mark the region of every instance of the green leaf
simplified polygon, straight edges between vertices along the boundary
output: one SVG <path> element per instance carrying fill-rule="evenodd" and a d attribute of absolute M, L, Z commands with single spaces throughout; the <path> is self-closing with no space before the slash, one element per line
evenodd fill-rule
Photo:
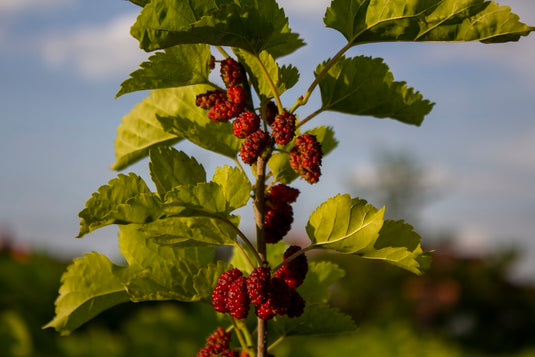
<path fill-rule="evenodd" d="M 413 227 L 401 221 L 386 220 L 379 233 L 379 237 L 373 247 L 358 253 L 365 258 L 384 260 L 392 264 L 410 271 L 420 276 L 429 266 L 431 262 L 431 257 L 430 252 L 423 252 L 420 242 L 421 238 L 417 233 L 413 231 Z"/>
<path fill-rule="evenodd" d="M 124 94 L 142 90 L 170 88 L 198 84 L 206 84 L 210 82 L 208 78 L 210 71 L 209 65 L 211 56 L 209 46 L 202 44 L 185 44 L 168 48 L 163 52 L 158 52 L 149 58 L 148 61 L 141 63 L 141 68 L 130 74 L 130 78 L 121 83 L 121 88 L 116 95 L 116 98 Z"/>
<path fill-rule="evenodd" d="M 305 310 L 302 316 L 296 318 L 276 317 L 272 324 L 274 330 L 280 336 L 305 335 L 346 332 L 355 330 L 356 326 L 349 316 L 342 313 L 328 306 L 329 292 L 329 287 L 344 276 L 345 272 L 335 264 L 330 262 L 310 262 L 309 269 L 304 284 L 297 289 L 306 302 Z"/>
<path fill-rule="evenodd" d="M 140 43 L 140 47 L 148 51 L 165 48 L 179 44 L 194 43 L 202 43 L 220 46 L 230 46 L 244 49 L 252 53 L 259 53 L 266 50 L 275 58 L 291 53 L 304 44 L 297 34 L 291 32 L 286 16 L 275 0 L 255 0 L 241 1 L 223 0 L 211 1 L 207 0 L 194 2 L 182 0 L 153 0 L 144 7 L 132 28 L 131 33 Z"/>
<path fill-rule="evenodd" d="M 291 168 L 289 161 L 289 155 L 288 153 L 290 149 L 294 144 L 294 140 L 292 143 L 288 144 L 285 148 L 288 152 L 274 153 L 268 161 L 268 165 L 276 181 L 281 183 L 288 184 L 292 182 L 300 176 Z M 309 134 L 316 135 L 317 140 L 321 145 L 324 156 L 328 154 L 338 145 L 338 141 L 334 138 L 334 132 L 331 127 L 321 126 L 306 131 L 305 134 Z"/>
<path fill-rule="evenodd" d="M 309 270 L 303 284 L 299 288 L 299 292 L 305 299 L 307 303 L 312 304 L 328 303 L 330 295 L 329 287 L 340 279 L 345 276 L 345 271 L 337 265 L 331 262 L 325 261 L 313 261 L 309 263 Z"/>
<path fill-rule="evenodd" d="M 135 4 L 142 7 L 149 3 L 151 1 L 149 0 L 128 0 L 131 2 L 134 4 Z"/>
<path fill-rule="evenodd" d="M 157 119 L 157 115 L 163 116 L 167 115 L 172 117 L 177 109 L 173 90 L 157 90 L 152 92 L 150 96 L 137 105 L 129 114 L 123 117 L 121 125 L 117 128 L 117 136 L 115 140 L 115 151 L 116 161 L 111 168 L 114 170 L 121 170 L 129 166 L 148 155 L 150 148 L 161 146 L 171 146 L 180 141 L 182 137 L 165 131 Z"/>
<path fill-rule="evenodd" d="M 517 41 L 521 36 L 525 36 L 535 29 L 520 22 L 518 16 L 510 12 L 510 8 L 491 1 L 477 0 L 400 0 L 395 2 L 388 0 L 333 0 L 330 7 L 326 11 L 324 19 L 326 26 L 340 31 L 351 45 L 374 42 L 399 41 L 413 41 L 454 42 L 467 41 L 498 42 Z"/>
<path fill-rule="evenodd" d="M 67 335 L 75 329 L 96 316 L 101 312 L 111 307 L 129 300 L 123 280 L 125 268 L 116 266 L 106 257 L 100 254 L 93 252 L 75 260 L 67 269 L 60 280 L 62 284 L 59 291 L 59 296 L 55 303 L 55 308 L 56 317 L 43 327 L 46 328 L 53 327 L 63 335 Z"/>
<path fill-rule="evenodd" d="M 310 217 L 306 227 L 306 231 L 313 244 L 314 248 L 322 248 L 350 254 L 359 252 L 374 245 L 379 235 L 379 232 L 383 224 L 383 219 L 384 209 L 378 210 L 364 200 L 356 198 L 352 199 L 348 194 L 343 195 L 338 195 L 329 199 L 323 203 L 314 211 Z"/>
<path fill-rule="evenodd" d="M 298 318 L 289 318 L 285 316 L 277 316 L 270 325 L 280 337 L 326 334 L 333 334 L 354 331 L 357 327 L 349 315 L 343 313 L 336 309 L 324 304 L 311 304 L 306 305 L 304 313 Z"/>
<path fill-rule="evenodd" d="M 395 82 L 393 76 L 388 67 L 380 58 L 375 58 L 361 56 L 352 58 L 341 57 L 327 72 L 321 79 L 319 83 L 322 101 L 322 110 L 333 111 L 357 115 L 368 115 L 380 118 L 389 117 L 408 124 L 420 125 L 427 114 L 431 111 L 433 104 L 423 98 L 421 94 L 408 87 L 405 82 Z M 325 67 L 326 62 L 316 67 L 315 76 L 319 75 Z"/>
<path fill-rule="evenodd" d="M 166 245 L 158 244 L 152 233 L 146 228 L 152 224 L 137 225 L 133 224 L 120 226 L 119 239 L 119 245 L 120 251 L 130 266 L 137 266 L 145 268 L 152 266 L 155 262 L 165 260 L 171 262 L 175 262 L 181 259 L 186 258 L 198 264 L 208 264 L 213 262 L 215 255 L 215 251 L 213 247 L 193 248 L 182 248 L 170 245 Z M 155 221 L 160 222 L 161 220 Z"/>
<path fill-rule="evenodd" d="M 225 211 L 229 213 L 237 209 L 246 205 L 251 196 L 252 185 L 246 175 L 238 168 L 226 165 L 223 167 L 218 167 L 215 172 L 212 181 L 220 185 L 226 198 L 227 206 Z"/>
<path fill-rule="evenodd" d="M 155 184 L 160 197 L 164 197 L 165 194 L 173 188 L 179 185 L 195 184 L 206 181 L 206 173 L 202 165 L 197 162 L 195 158 L 188 156 L 184 153 L 171 148 L 163 147 L 160 147 L 150 150 L 150 160 L 149 167 L 152 180 Z"/>
<path fill-rule="evenodd" d="M 108 185 L 104 185 L 99 188 L 97 192 L 92 194 L 91 198 L 86 202 L 86 208 L 79 213 L 80 221 L 80 231 L 77 237 L 81 237 L 90 232 L 107 225 L 113 224 L 142 223 L 159 218 L 163 214 L 162 207 L 162 203 L 158 197 L 149 190 L 142 178 L 132 173 L 127 176 L 120 173 L 117 178 L 110 180 Z"/>
<path fill-rule="evenodd" d="M 166 194 L 165 203 L 169 208 L 168 215 L 184 215 L 181 208 L 186 208 L 192 210 L 197 215 L 226 217 L 229 213 L 227 209 L 228 205 L 227 198 L 223 189 L 218 183 L 212 182 L 206 182 L 193 185 L 187 185 L 177 186 Z M 173 206 L 179 207 L 178 211 L 173 210 Z"/>
<path fill-rule="evenodd" d="M 209 90 L 213 90 L 213 87 L 206 85 L 195 85 L 195 86 L 175 88 L 166 90 L 172 95 L 174 106 L 174 110 L 167 114 L 158 114 L 157 118 L 165 131 L 174 134 L 179 137 L 184 138 L 201 147 L 228 157 L 234 159 L 237 155 L 240 149 L 242 140 L 234 136 L 231 123 L 213 123 L 207 116 L 207 111 L 196 106 L 195 103 L 197 94 L 203 93 Z"/>
<path fill-rule="evenodd" d="M 237 233 L 231 224 L 237 226 L 239 223 L 239 217 L 232 216 L 227 218 L 215 218 L 201 215 L 202 213 L 197 212 L 195 213 L 190 213 L 194 216 L 180 217 L 170 217 L 146 224 L 139 228 L 156 244 L 161 246 L 180 247 L 197 247 L 206 246 L 235 245 Z"/>
<path fill-rule="evenodd" d="M 278 96 L 282 95 L 286 90 L 291 88 L 297 83 L 299 76 L 297 68 L 290 66 L 279 67 L 274 58 L 265 50 L 258 55 L 254 55 L 239 49 L 233 49 L 240 63 L 244 66 L 246 71 L 249 75 L 250 80 L 261 101 L 265 101 L 275 96 L 272 90 L 271 84 L 274 86 Z"/>
<path fill-rule="evenodd" d="M 219 259 L 216 264 L 211 264 L 200 269 L 194 278 L 194 287 L 198 295 L 202 300 L 207 302 L 211 302 L 212 293 L 219 277 L 226 271 L 227 271 L 233 267 L 231 265 Z"/>

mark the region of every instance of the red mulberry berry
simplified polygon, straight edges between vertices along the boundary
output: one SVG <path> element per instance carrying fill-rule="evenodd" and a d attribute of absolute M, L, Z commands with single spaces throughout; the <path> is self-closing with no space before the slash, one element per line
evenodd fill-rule
<path fill-rule="evenodd" d="M 274 139 L 277 143 L 281 145 L 285 145 L 289 143 L 293 139 L 295 135 L 296 125 L 296 119 L 294 115 L 290 113 L 286 112 L 279 115 L 275 116 L 273 123 L 271 124 L 272 132 Z"/>
<path fill-rule="evenodd" d="M 217 282 L 212 295 L 212 304 L 215 310 L 222 313 L 225 313 L 231 311 L 228 309 L 227 302 L 228 292 L 230 287 L 235 280 L 243 276 L 242 272 L 238 268 L 234 268 L 227 271 L 221 275 Z"/>
<path fill-rule="evenodd" d="M 260 123 L 260 119 L 255 113 L 251 111 L 247 111 L 240 114 L 233 123 L 233 131 L 235 136 L 242 139 L 250 135 L 259 129 Z"/>
<path fill-rule="evenodd" d="M 242 159 L 245 163 L 250 165 L 256 162 L 257 159 L 262 153 L 270 144 L 271 139 L 268 133 L 261 130 L 257 130 L 257 131 L 248 136 L 243 143 L 240 150 L 240 155 Z"/>
<path fill-rule="evenodd" d="M 209 109 L 213 107 L 217 104 L 226 100 L 227 96 L 225 92 L 218 90 L 211 90 L 201 94 L 197 95 L 196 100 L 196 105 L 204 109 Z"/>
<path fill-rule="evenodd" d="M 266 267 L 259 267 L 254 269 L 247 279 L 247 288 L 250 299 L 252 304 L 257 305 L 264 303 L 268 298 L 269 282 L 270 284 L 271 274 L 270 269 Z"/>
<path fill-rule="evenodd" d="M 249 311 L 250 301 L 247 289 L 247 279 L 243 276 L 236 279 L 230 286 L 228 291 L 227 302 L 227 308 L 232 316 L 238 319 L 243 319 L 247 317 Z"/>
<path fill-rule="evenodd" d="M 275 118 L 278 113 L 278 108 L 276 104 L 272 101 L 269 101 L 266 106 L 266 118 L 264 118 L 265 122 L 269 125 L 271 125 L 274 121 Z"/>
<path fill-rule="evenodd" d="M 215 58 L 212 54 L 210 57 L 209 65 L 209 69 L 211 70 L 215 68 Z"/>
<path fill-rule="evenodd" d="M 282 184 L 278 184 L 273 186 L 267 194 L 266 199 L 275 206 L 279 203 L 283 202 L 284 203 L 292 203 L 296 201 L 300 192 L 298 189 Z"/>
<path fill-rule="evenodd" d="M 271 300 L 269 300 L 264 303 L 255 307 L 255 312 L 258 317 L 266 321 L 271 319 L 276 315 L 273 310 L 271 304 Z"/>
<path fill-rule="evenodd" d="M 308 265 L 306 256 L 303 253 L 296 258 L 285 264 L 280 267 L 274 274 L 275 277 L 278 277 L 284 280 L 288 286 L 295 289 L 302 284 L 305 278 L 308 271 Z M 283 259 L 285 260 L 302 249 L 298 246 L 294 245 L 288 248 L 284 254 Z"/>
<path fill-rule="evenodd" d="M 244 109 L 243 105 L 232 103 L 227 101 L 223 101 L 218 103 L 208 111 L 208 117 L 214 122 L 227 122 L 231 119 L 239 115 Z"/>
<path fill-rule="evenodd" d="M 304 135 L 297 137 L 295 141 L 295 146 L 290 153 L 289 163 L 293 170 L 310 183 L 317 183 L 321 174 L 321 170 L 320 168 L 323 154 L 321 149 L 321 145 L 317 140 L 315 135 L 304 134 Z"/>
<path fill-rule="evenodd" d="M 197 355 L 197 357 L 210 357 L 218 355 L 230 349 L 229 343 L 231 338 L 231 333 L 226 331 L 220 327 L 207 338 L 205 346 L 201 349 Z"/>
<path fill-rule="evenodd" d="M 247 101 L 247 94 L 244 88 L 240 86 L 236 86 L 234 87 L 230 87 L 227 91 L 227 99 L 229 102 L 245 106 L 245 105 Z"/>
<path fill-rule="evenodd" d="M 244 82 L 243 72 L 242 71 L 241 66 L 238 62 L 231 58 L 227 58 L 221 62 L 220 72 L 222 79 L 225 84 L 226 88 L 234 87 L 240 85 Z"/>
<path fill-rule="evenodd" d="M 290 290 L 290 301 L 287 313 L 287 316 L 291 318 L 300 316 L 303 314 L 305 306 L 305 302 L 301 295 L 294 289 L 292 287 Z"/>

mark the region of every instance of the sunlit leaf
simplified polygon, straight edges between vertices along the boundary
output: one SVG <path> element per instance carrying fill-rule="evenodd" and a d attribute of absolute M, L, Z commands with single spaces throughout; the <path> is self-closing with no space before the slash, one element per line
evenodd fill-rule
<path fill-rule="evenodd" d="M 221 260 L 218 260 L 217 263 L 208 265 L 200 269 L 194 277 L 194 287 L 198 295 L 202 300 L 206 301 L 211 302 L 212 293 L 219 277 L 226 271 L 227 271 L 233 267 L 229 264 Z"/>
<path fill-rule="evenodd" d="M 268 52 L 264 51 L 258 55 L 254 55 L 239 49 L 234 50 L 238 58 L 240 63 L 244 66 L 247 73 L 252 84 L 262 101 L 275 97 L 272 88 L 272 84 L 275 89 L 278 96 L 282 95 L 284 92 L 294 86 L 297 82 L 299 77 L 299 73 L 296 67 L 291 66 L 285 66 L 279 67 L 275 60 Z"/>
<path fill-rule="evenodd" d="M 54 319 L 47 324 L 44 328 L 52 327 L 65 336 L 103 311 L 115 305 L 129 301 L 129 297 L 124 282 L 124 275 L 127 268 L 115 266 L 106 256 L 93 252 L 80 258 L 76 258 L 63 275 L 61 279 L 62 284 L 59 291 L 59 296 L 55 303 L 56 307 Z"/>
<path fill-rule="evenodd" d="M 136 91 L 154 89 L 159 89 L 177 87 L 198 84 L 205 84 L 209 83 L 208 77 L 210 72 L 209 64 L 210 62 L 210 49 L 208 45 L 198 44 L 185 44 L 167 48 L 164 52 L 158 52 L 152 56 L 147 61 L 140 64 L 141 68 L 130 74 L 130 78 L 121 83 L 121 88 L 116 95 L 116 98 L 124 94 Z"/>
<path fill-rule="evenodd" d="M 207 85 L 197 85 L 193 86 L 176 88 L 166 90 L 173 98 L 173 102 L 175 106 L 173 111 L 167 114 L 158 114 L 157 119 L 160 123 L 165 131 L 174 134 L 179 137 L 187 139 L 193 143 L 205 149 L 221 154 L 230 158 L 235 158 L 240 149 L 242 140 L 234 136 L 231 123 L 215 123 L 210 120 L 207 115 L 207 111 L 196 106 L 195 103 L 197 94 L 203 93 L 214 88 Z"/>
<path fill-rule="evenodd" d="M 113 179 L 106 185 L 101 186 L 91 197 L 86 203 L 86 207 L 79 213 L 80 221 L 80 231 L 77 237 L 81 237 L 90 232 L 101 227 L 112 224 L 133 223 L 142 223 L 159 218 L 163 214 L 162 207 L 162 203 L 158 197 L 149 190 L 142 178 L 132 173 L 127 176 L 120 173 L 117 178 Z"/>
<path fill-rule="evenodd" d="M 162 116 L 173 116 L 177 109 L 173 92 L 169 90 L 158 90 L 151 92 L 150 96 L 137 105 L 129 114 L 123 117 L 121 125 L 117 128 L 117 136 L 115 140 L 115 151 L 116 161 L 111 168 L 115 170 L 121 170 L 129 166 L 148 155 L 150 148 L 161 146 L 171 146 L 180 141 L 183 137 L 179 136 L 175 133 L 169 133 L 164 130 L 157 119 L 157 115 Z"/>
<path fill-rule="evenodd" d="M 396 1 L 384 0 L 333 0 L 330 7 L 326 10 L 324 21 L 327 26 L 340 31 L 351 45 L 363 43 L 393 41 L 416 41 L 451 42 L 468 41 L 497 42 L 516 41 L 522 36 L 528 35 L 535 27 L 531 27 L 519 22 L 519 16 L 510 12 L 509 6 L 501 6 L 494 1 L 474 0 L 400 0 Z"/>
<path fill-rule="evenodd" d="M 277 4 L 275 0 L 258 0 L 242 1 L 220 0 L 214 1 L 206 0 L 193 2 L 182 0 L 153 0 L 144 7 L 131 30 L 131 34 L 140 41 L 140 47 L 148 51 L 165 48 L 179 44 L 196 43 L 203 43 L 213 45 L 238 47 L 253 53 L 259 53 L 265 49 L 275 58 L 291 53 L 304 44 L 297 34 L 291 32 L 284 12 Z"/>
<path fill-rule="evenodd" d="M 375 58 L 361 56 L 352 58 L 341 57 L 321 78 L 319 84 L 322 102 L 322 110 L 335 111 L 349 114 L 374 116 L 380 118 L 389 117 L 408 124 L 420 125 L 427 114 L 431 111 L 433 104 L 423 98 L 421 94 L 408 87 L 405 82 L 395 82 L 393 76 L 388 67 L 380 58 Z M 325 67 L 325 62 L 317 67 L 315 74 L 319 75 Z"/>
<path fill-rule="evenodd" d="M 156 186 L 157 190 L 161 197 L 174 187 L 179 185 L 194 184 L 206 181 L 206 174 L 202 165 L 198 163 L 196 159 L 188 156 L 184 153 L 171 148 L 164 147 L 160 147 L 150 150 L 150 161 L 149 165 L 151 177 Z"/>
<path fill-rule="evenodd" d="M 212 181 L 220 185 L 225 195 L 227 204 L 226 212 L 231 212 L 246 205 L 251 196 L 252 185 L 246 175 L 238 168 L 225 165 L 224 167 L 218 167 L 215 172 Z"/>

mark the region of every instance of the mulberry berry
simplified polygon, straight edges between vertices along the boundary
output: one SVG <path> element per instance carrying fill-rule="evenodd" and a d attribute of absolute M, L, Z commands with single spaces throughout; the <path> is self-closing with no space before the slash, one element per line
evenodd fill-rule
<path fill-rule="evenodd" d="M 247 279 L 247 290 L 252 304 L 257 305 L 264 303 L 268 298 L 268 293 L 271 276 L 270 268 L 264 267 L 259 267 L 254 269 Z"/>
<path fill-rule="evenodd" d="M 209 109 L 213 107 L 217 104 L 226 100 L 227 96 L 225 92 L 218 90 L 211 90 L 196 96 L 196 105 L 204 109 Z"/>
<path fill-rule="evenodd" d="M 209 65 L 209 69 L 211 70 L 215 68 L 215 58 L 212 54 L 210 57 Z"/>
<path fill-rule="evenodd" d="M 275 277 L 278 277 L 284 280 L 288 286 L 295 289 L 302 284 L 305 278 L 308 271 L 308 265 L 306 256 L 303 253 L 296 258 L 285 264 L 280 267 L 274 274 Z M 285 252 L 283 258 L 285 260 L 297 252 L 301 250 L 300 246 L 292 245 Z"/>
<path fill-rule="evenodd" d="M 295 141 L 295 146 L 290 153 L 289 163 L 293 170 L 310 183 L 317 183 L 321 174 L 321 170 L 320 168 L 323 154 L 321 149 L 321 145 L 317 140 L 315 135 L 305 134 L 304 135 L 297 137 Z"/>
<path fill-rule="evenodd" d="M 247 283 L 247 279 L 243 276 L 236 279 L 229 287 L 226 306 L 230 313 L 230 315 L 238 319 L 243 319 L 247 317 L 249 310 L 250 303 L 250 299 L 248 294 Z"/>
<path fill-rule="evenodd" d="M 212 295 L 212 304 L 215 310 L 222 313 L 230 312 L 230 311 L 227 305 L 227 300 L 229 289 L 233 282 L 244 275 L 242 273 L 238 268 L 234 268 L 227 271 L 221 275 L 217 282 Z"/>
<path fill-rule="evenodd" d="M 205 346 L 201 349 L 197 355 L 197 357 L 210 357 L 218 355 L 230 349 L 229 343 L 231 338 L 231 333 L 226 331 L 220 327 L 207 338 Z"/>
<path fill-rule="evenodd" d="M 273 209 L 266 207 L 264 213 L 264 220 L 265 234 L 264 236 L 266 243 L 276 243 L 280 241 L 290 230 L 293 222 L 293 209 L 289 204 L 285 204 L 277 207 Z"/>
<path fill-rule="evenodd" d="M 275 118 L 278 113 L 278 109 L 276 104 L 272 101 L 269 101 L 266 106 L 266 116 L 264 119 L 267 124 L 270 125 L 273 123 Z"/>
<path fill-rule="evenodd" d="M 242 139 L 250 135 L 259 129 L 260 123 L 260 119 L 255 113 L 251 111 L 247 111 L 240 114 L 233 123 L 233 131 L 235 136 Z"/>
<path fill-rule="evenodd" d="M 298 196 L 300 192 L 298 189 L 282 184 L 277 184 L 272 187 L 266 196 L 266 200 L 274 206 L 276 206 L 281 203 L 292 203 L 296 201 Z"/>
<path fill-rule="evenodd" d="M 214 122 L 227 122 L 231 119 L 239 115 L 243 111 L 244 107 L 242 104 L 230 103 L 232 102 L 224 101 L 218 103 L 208 111 L 208 117 Z"/>
<path fill-rule="evenodd" d="M 243 72 L 242 71 L 241 66 L 238 62 L 231 58 L 227 58 L 221 62 L 220 72 L 222 79 L 224 83 L 227 88 L 234 87 L 240 85 L 244 82 Z"/>
<path fill-rule="evenodd" d="M 247 101 L 247 94 L 244 88 L 240 86 L 233 86 L 235 87 L 230 87 L 227 91 L 227 99 L 229 102 L 245 106 L 245 105 Z"/>
<path fill-rule="evenodd" d="M 273 313 L 277 315 L 284 315 L 287 313 L 290 303 L 291 295 L 290 288 L 281 278 L 273 277 L 270 281 L 269 292 L 268 296 L 269 302 Z"/>
<path fill-rule="evenodd" d="M 303 314 L 305 306 L 305 301 L 302 297 L 295 289 L 291 288 L 290 291 L 290 300 L 287 313 L 287 316 L 291 318 L 300 316 Z"/>
<path fill-rule="evenodd" d="M 285 145 L 289 143 L 293 139 L 295 135 L 296 125 L 296 119 L 294 115 L 290 113 L 286 112 L 275 116 L 273 123 L 271 124 L 272 132 L 274 139 L 277 143 L 281 145 Z"/>
<path fill-rule="evenodd" d="M 257 130 L 257 131 L 248 136 L 243 143 L 240 150 L 240 155 L 243 161 L 247 164 L 252 165 L 262 153 L 270 144 L 271 140 L 269 134 L 261 130 Z"/>

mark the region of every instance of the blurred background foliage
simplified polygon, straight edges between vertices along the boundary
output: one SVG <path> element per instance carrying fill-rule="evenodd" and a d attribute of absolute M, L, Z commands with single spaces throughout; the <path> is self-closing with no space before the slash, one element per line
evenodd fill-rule
<path fill-rule="evenodd" d="M 381 262 L 364 260 L 357 257 L 332 254 L 311 254 L 308 259 L 328 260 L 340 265 L 346 272 L 346 276 L 331 288 L 331 304 L 353 317 L 359 328 L 351 334 L 288 338 L 274 348 L 273 353 L 278 357 L 327 356 L 392 357 L 400 356 L 425 357 L 535 356 L 535 284 L 512 279 L 511 271 L 517 262 L 520 250 L 506 249 L 474 255 L 459 254 L 451 242 L 456 242 L 453 236 L 434 237 L 424 233 L 424 250 L 434 249 L 433 262 L 429 271 L 420 277 Z M 78 357 L 195 356 L 203 345 L 207 336 L 219 325 L 228 326 L 228 321 L 220 323 L 210 306 L 175 302 L 123 304 L 109 310 L 68 336 L 61 336 L 51 329 L 40 328 L 52 318 L 61 276 L 69 262 L 20 248 L 14 235 L 0 229 L 0 357 L 74 356 Z M 377 160 L 375 177 L 373 186 L 356 180 L 347 184 L 355 192 L 364 192 L 374 205 L 390 207 L 390 218 L 410 217 L 417 222 L 424 205 L 431 198 L 436 198 L 439 191 L 425 180 L 425 170 L 412 155 L 401 152 L 381 152 Z M 291 237 L 298 245 L 300 237 Z"/>
<path fill-rule="evenodd" d="M 534 322 L 535 318 L 535 287 L 530 284 L 510 281 L 508 271 L 517 257 L 513 251 L 504 251 L 481 257 L 456 256 L 446 246 L 437 247 L 431 269 L 424 276 L 419 277 L 383 263 L 339 255 L 317 255 L 310 258 L 334 261 L 346 270 L 346 276 L 332 288 L 332 304 L 353 317 L 359 327 L 356 332 L 344 335 L 288 338 L 274 349 L 276 357 L 295 356 L 435 356 L 535 356 Z M 217 318 L 209 306 L 168 302 L 156 303 L 123 304 L 107 311 L 69 336 L 61 336 L 50 329 L 42 330 L 41 326 L 53 317 L 53 302 L 56 297 L 61 275 L 67 264 L 47 256 L 18 250 L 4 239 L 0 255 L 0 356 L 113 356 L 194 356 L 204 344 L 206 336 L 218 326 Z"/>

